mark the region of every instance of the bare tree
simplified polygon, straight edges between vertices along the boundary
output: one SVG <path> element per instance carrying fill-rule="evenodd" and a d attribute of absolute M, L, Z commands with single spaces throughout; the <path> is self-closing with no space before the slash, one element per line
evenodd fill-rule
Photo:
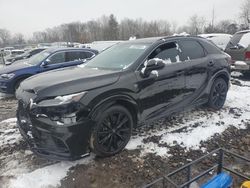
<path fill-rule="evenodd" d="M 244 0 L 244 1 L 241 7 L 241 11 L 240 16 L 243 22 L 243 24 L 247 27 L 245 28 L 249 28 L 250 26 L 250 0 Z"/>
<path fill-rule="evenodd" d="M 194 15 L 190 17 L 189 22 L 189 33 L 192 35 L 196 35 L 202 33 L 203 33 L 206 22 L 205 18 L 203 17 L 199 17 L 198 15 Z"/>
<path fill-rule="evenodd" d="M 0 36 L 1 40 L 0 41 L 1 41 L 0 46 L 3 46 L 1 47 L 8 45 L 9 44 L 11 39 L 11 35 L 9 31 L 5 29 L 0 29 Z"/>
<path fill-rule="evenodd" d="M 23 34 L 19 33 L 18 33 L 16 34 L 15 34 L 11 41 L 12 41 L 12 44 L 16 44 L 20 45 L 25 43 L 25 40 Z"/>

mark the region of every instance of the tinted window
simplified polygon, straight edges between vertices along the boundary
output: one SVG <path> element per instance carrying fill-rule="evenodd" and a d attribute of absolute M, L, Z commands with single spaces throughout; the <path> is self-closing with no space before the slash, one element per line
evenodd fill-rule
<path fill-rule="evenodd" d="M 82 55 L 86 57 L 84 58 L 91 58 L 94 54 L 90 52 L 81 52 Z"/>
<path fill-rule="evenodd" d="M 89 52 L 81 51 L 73 51 L 71 52 L 66 52 L 66 59 L 67 63 L 69 61 L 81 60 L 89 58 L 93 56 L 93 53 Z"/>
<path fill-rule="evenodd" d="M 186 41 L 180 41 L 181 46 L 182 50 L 182 54 L 181 59 L 182 61 L 196 59 L 204 57 L 205 55 L 204 51 L 202 47 L 198 42 L 189 40 L 184 40 Z"/>
<path fill-rule="evenodd" d="M 206 50 L 208 54 L 220 54 L 221 52 L 221 50 L 211 42 L 206 40 L 201 40 L 203 41 L 200 41 L 203 46 Z"/>
<path fill-rule="evenodd" d="M 85 58 L 80 58 L 80 52 L 78 51 L 73 51 L 71 52 L 66 52 L 66 62 L 71 61 L 80 60 L 78 59 L 83 59 Z"/>
<path fill-rule="evenodd" d="M 53 55 L 49 58 L 50 62 L 50 64 L 53 64 L 65 62 L 65 53 L 64 52 L 61 52 L 57 53 Z"/>
<path fill-rule="evenodd" d="M 181 61 L 179 59 L 179 50 L 178 45 L 174 42 L 170 42 L 172 43 L 169 43 L 162 45 L 158 47 L 157 48 L 157 49 L 153 51 L 151 55 L 150 55 L 148 59 L 158 58 L 163 60 L 166 61 L 177 62 Z"/>

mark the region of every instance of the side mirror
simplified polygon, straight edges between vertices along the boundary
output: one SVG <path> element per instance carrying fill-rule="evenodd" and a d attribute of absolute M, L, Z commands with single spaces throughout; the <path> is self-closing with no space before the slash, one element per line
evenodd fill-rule
<path fill-rule="evenodd" d="M 41 63 L 41 67 L 42 67 L 46 68 L 48 65 L 50 61 L 51 60 L 47 59 L 45 61 Z"/>
<path fill-rule="evenodd" d="M 151 59 L 146 62 L 144 64 L 145 67 L 141 70 L 141 74 L 145 77 L 148 77 L 153 70 L 157 70 L 161 69 L 165 67 L 165 64 L 163 60 L 159 59 Z"/>

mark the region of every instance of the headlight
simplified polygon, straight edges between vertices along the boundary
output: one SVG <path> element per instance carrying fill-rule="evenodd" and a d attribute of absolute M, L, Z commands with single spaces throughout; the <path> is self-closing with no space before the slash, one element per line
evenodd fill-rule
<path fill-rule="evenodd" d="M 73 94 L 62 96 L 58 96 L 52 99 L 50 99 L 44 100 L 38 103 L 37 106 L 43 107 L 54 106 L 62 105 L 71 103 L 72 102 L 77 102 L 88 92 L 83 92 L 79 93 Z"/>
<path fill-rule="evenodd" d="M 14 73 L 10 73 L 8 74 L 3 74 L 2 73 L 1 78 L 6 79 L 10 79 L 14 77 L 16 75 Z"/>

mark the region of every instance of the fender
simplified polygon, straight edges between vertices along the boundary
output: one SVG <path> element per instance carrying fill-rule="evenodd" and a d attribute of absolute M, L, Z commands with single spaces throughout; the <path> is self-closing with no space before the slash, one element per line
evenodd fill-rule
<path fill-rule="evenodd" d="M 138 105 L 136 101 L 132 97 L 125 94 L 117 94 L 106 98 L 100 102 L 94 105 L 94 106 L 91 111 L 90 110 L 89 116 L 92 120 L 94 118 L 98 115 L 98 111 L 103 111 L 109 107 L 113 105 L 118 103 L 118 105 L 120 101 L 123 101 L 128 103 L 133 106 L 133 108 L 136 112 L 136 117 L 138 121 L 140 118 L 139 110 L 138 109 Z"/>
<path fill-rule="evenodd" d="M 24 80 L 34 75 L 30 74 L 24 74 L 26 75 L 21 75 L 15 78 L 14 83 L 12 86 L 11 90 L 14 91 L 15 90 L 15 86 L 20 80 Z"/>

